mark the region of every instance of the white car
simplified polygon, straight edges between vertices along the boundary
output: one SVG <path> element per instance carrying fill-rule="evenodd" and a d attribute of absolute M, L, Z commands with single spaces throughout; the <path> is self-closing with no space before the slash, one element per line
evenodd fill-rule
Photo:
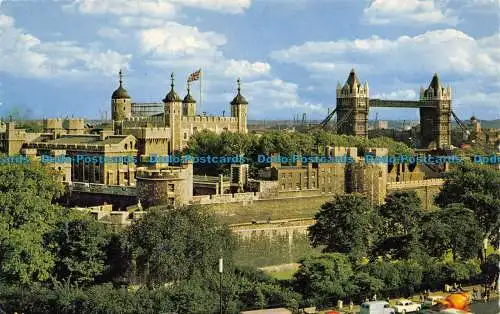
<path fill-rule="evenodd" d="M 405 313 L 416 312 L 420 310 L 421 306 L 420 304 L 412 302 L 412 301 L 404 299 L 401 299 L 396 302 L 394 307 L 396 311 L 396 313 Z"/>

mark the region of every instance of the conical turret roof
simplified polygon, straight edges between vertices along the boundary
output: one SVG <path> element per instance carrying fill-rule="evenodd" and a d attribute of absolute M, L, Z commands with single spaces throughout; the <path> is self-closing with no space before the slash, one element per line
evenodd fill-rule
<path fill-rule="evenodd" d="M 239 78 L 237 80 L 238 90 L 237 94 L 231 102 L 231 105 L 242 104 L 249 104 L 243 95 L 241 95 L 241 82 Z"/>
<path fill-rule="evenodd" d="M 433 77 L 429 86 L 429 88 L 432 87 L 435 91 L 442 87 L 441 86 L 438 74 L 436 73 L 434 73 Z"/>
<path fill-rule="evenodd" d="M 169 93 L 167 94 L 163 100 L 163 102 L 167 103 L 170 102 L 180 102 L 181 100 L 177 93 L 175 92 L 174 87 L 174 75 L 172 72 L 171 77 L 171 89 Z"/>
<path fill-rule="evenodd" d="M 120 69 L 119 74 L 119 86 L 112 94 L 112 99 L 129 99 L 131 98 L 128 94 L 127 90 L 122 86 L 122 72 Z"/>
<path fill-rule="evenodd" d="M 356 86 L 360 86 L 361 84 L 361 83 L 358 78 L 356 74 L 354 69 L 352 69 L 350 73 L 346 82 L 346 86 L 347 85 L 352 88 L 352 87 Z"/>
<path fill-rule="evenodd" d="M 190 93 L 190 84 L 188 83 L 187 91 L 187 95 L 185 97 L 183 101 L 183 103 L 196 103 L 196 101 L 192 96 Z"/>

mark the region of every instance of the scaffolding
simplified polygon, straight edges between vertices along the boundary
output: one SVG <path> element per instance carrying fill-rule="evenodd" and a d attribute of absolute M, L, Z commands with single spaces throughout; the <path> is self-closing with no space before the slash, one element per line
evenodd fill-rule
<path fill-rule="evenodd" d="M 133 117 L 146 116 L 152 116 L 164 113 L 164 104 L 162 103 L 133 103 L 132 102 L 131 113 Z"/>

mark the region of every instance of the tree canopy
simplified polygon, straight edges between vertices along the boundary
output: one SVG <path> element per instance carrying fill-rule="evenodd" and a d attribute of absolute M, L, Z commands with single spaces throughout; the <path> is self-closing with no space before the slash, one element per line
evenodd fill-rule
<path fill-rule="evenodd" d="M 44 235 L 54 228 L 62 211 L 61 207 L 52 203 L 54 199 L 61 195 L 63 189 L 61 184 L 56 181 L 52 173 L 37 165 L 9 165 L 0 167 L 0 277 L 4 277 L 14 282 L 20 282 L 27 285 L 35 281 L 45 281 L 50 278 L 54 260 L 52 253 L 44 245 Z"/>
<path fill-rule="evenodd" d="M 250 165 L 253 174 L 258 169 L 267 166 L 266 164 L 258 163 L 257 157 L 261 154 L 265 155 L 276 154 L 284 156 L 291 156 L 295 155 L 310 156 L 324 155 L 325 146 L 357 147 L 361 152 L 370 147 L 387 147 L 389 155 L 402 154 L 411 154 L 412 150 L 404 144 L 385 137 L 369 139 L 368 138 L 334 134 L 323 130 L 313 130 L 306 132 L 294 132 L 268 131 L 262 134 L 240 134 L 228 132 L 224 132 L 218 135 L 208 130 L 203 130 L 191 136 L 184 153 L 196 156 L 229 156 L 242 155 Z M 202 164 L 194 166 L 196 170 L 209 174 L 215 174 L 228 169 L 227 165 Z"/>
<path fill-rule="evenodd" d="M 366 197 L 358 194 L 348 194 L 337 196 L 331 201 L 324 204 L 315 216 L 316 223 L 309 228 L 309 236 L 313 246 L 325 246 L 324 252 L 334 252 L 347 253 L 353 258 L 358 260 L 368 256 L 368 251 L 371 245 L 375 240 L 376 233 L 379 223 L 378 218 L 369 201 Z"/>
<path fill-rule="evenodd" d="M 469 163 L 465 163 L 454 168 L 455 169 L 445 174 L 446 178 L 445 183 L 440 193 L 436 199 L 436 203 L 442 207 L 455 203 L 461 203 L 467 208 L 473 211 L 481 229 L 483 238 L 488 238 L 494 243 L 498 242 L 498 231 L 500 227 L 500 172 L 492 168 L 482 165 L 477 165 Z"/>
<path fill-rule="evenodd" d="M 226 265 L 231 265 L 232 255 L 235 248 L 235 242 L 232 234 L 228 227 L 218 222 L 213 214 L 194 206 L 187 206 L 178 208 L 153 208 L 143 217 L 134 223 L 127 231 L 127 242 L 136 262 L 138 272 L 148 286 L 162 285 L 169 282 L 174 282 L 190 278 L 196 273 L 215 272 L 220 257 L 224 258 Z"/>

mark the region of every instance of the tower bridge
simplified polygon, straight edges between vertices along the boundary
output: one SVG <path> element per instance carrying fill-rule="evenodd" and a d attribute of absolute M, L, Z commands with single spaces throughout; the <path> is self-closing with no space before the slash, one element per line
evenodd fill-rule
<path fill-rule="evenodd" d="M 325 126 L 329 122 L 335 113 L 337 114 L 337 131 L 341 134 L 359 136 L 368 136 L 368 116 L 370 107 L 407 108 L 417 108 L 420 112 L 420 120 L 421 148 L 448 148 L 451 144 L 451 119 L 452 111 L 451 107 L 452 99 L 452 91 L 449 85 L 445 87 L 441 85 L 438 75 L 435 73 L 428 88 L 420 87 L 420 99 L 415 101 L 407 100 L 391 100 L 369 99 L 369 91 L 368 82 L 361 84 L 353 68 L 350 73 L 347 80 L 344 85 L 338 83 L 336 91 L 337 97 L 336 107 L 320 125 Z"/>

